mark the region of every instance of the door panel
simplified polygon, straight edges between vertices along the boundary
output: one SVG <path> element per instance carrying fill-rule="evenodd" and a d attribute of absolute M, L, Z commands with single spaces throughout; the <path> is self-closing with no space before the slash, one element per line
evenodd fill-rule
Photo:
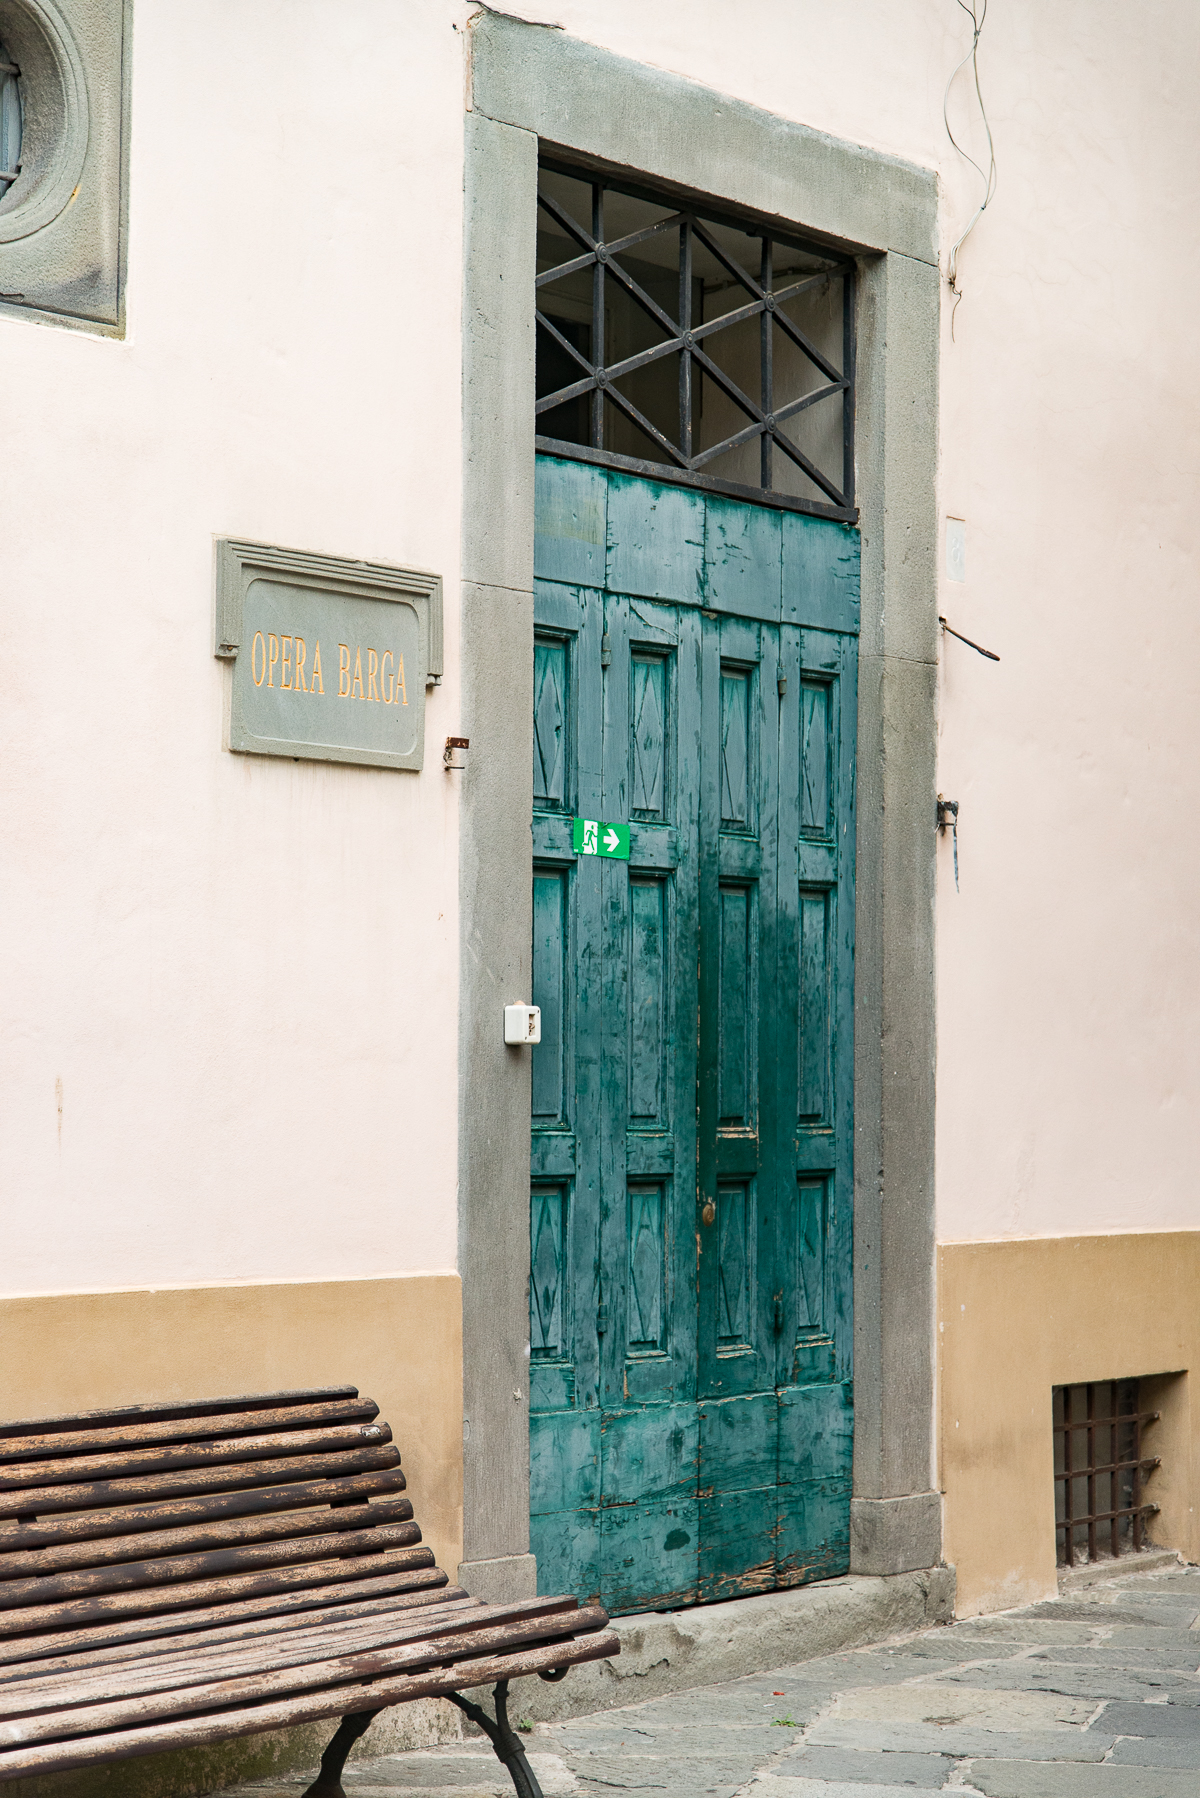
<path fill-rule="evenodd" d="M 570 874 L 568 868 L 541 868 L 535 876 L 533 891 L 533 982 L 541 997 L 541 1041 L 531 1069 L 531 1108 L 536 1127 L 543 1130 L 552 1124 L 566 1128 L 569 1109 L 566 1084 L 564 993 L 566 989 Z"/>
<path fill-rule="evenodd" d="M 631 916 L 629 1081 L 629 1128 L 646 1130 L 667 1128 L 666 1098 L 668 998 L 667 936 L 670 898 L 666 880 L 661 876 L 647 878 L 641 874 L 630 878 L 629 901 Z"/>
<path fill-rule="evenodd" d="M 727 1129 L 754 1130 L 757 1121 L 756 1030 L 758 1011 L 757 974 L 757 895 L 753 886 L 722 883 L 718 891 L 718 1112 L 720 1125 Z"/>
<path fill-rule="evenodd" d="M 825 1576 L 847 1566 L 851 1439 L 850 1340 L 853 777 L 857 539 L 849 528 L 539 457 L 534 712 L 534 995 L 543 1010 L 543 1042 L 533 1053 L 530 1318 L 532 1535 L 542 1590 L 574 1589 L 620 1612 L 725 1597 Z M 573 815 L 630 824 L 629 863 L 573 854 Z"/>

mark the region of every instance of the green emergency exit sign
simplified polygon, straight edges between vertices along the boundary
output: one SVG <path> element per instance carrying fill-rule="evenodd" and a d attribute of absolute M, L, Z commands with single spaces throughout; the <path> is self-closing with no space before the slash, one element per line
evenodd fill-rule
<path fill-rule="evenodd" d="M 576 854 L 589 855 L 628 860 L 630 855 L 630 825 L 575 817 L 573 821 L 573 847 Z"/>

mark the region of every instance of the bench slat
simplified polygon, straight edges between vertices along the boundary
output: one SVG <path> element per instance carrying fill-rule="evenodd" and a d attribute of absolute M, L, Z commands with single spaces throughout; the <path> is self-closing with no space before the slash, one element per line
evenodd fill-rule
<path fill-rule="evenodd" d="M 302 1509 L 315 1505 L 353 1503 L 376 1494 L 404 1491 L 408 1482 L 399 1465 L 382 1470 L 340 1478 L 325 1477 L 268 1490 L 259 1488 L 138 1505 L 115 1506 L 107 1510 L 78 1515 L 61 1514 L 32 1522 L 0 1522 L 0 1556 L 19 1550 L 30 1550 L 70 1542 L 93 1542 L 143 1529 L 150 1532 L 178 1525 Z"/>
<path fill-rule="evenodd" d="M 137 1729 L 108 1732 L 80 1739 L 0 1751 L 0 1780 L 123 1760 L 179 1747 L 190 1747 L 390 1706 L 414 1700 L 612 1656 L 621 1648 L 615 1632 L 608 1631 L 562 1644 L 529 1648 L 405 1677 L 399 1677 L 225 1711 L 216 1716 L 185 1718 Z"/>
<path fill-rule="evenodd" d="M 303 1404 L 358 1398 L 359 1390 L 355 1385 L 289 1390 L 273 1394 L 235 1395 L 199 1401 L 166 1401 L 28 1420 L 0 1421 L 0 1436 L 10 1437 L 74 1429 L 102 1428 L 136 1421 L 158 1419 L 165 1420 L 198 1417 L 236 1411 L 264 1411 Z"/>
<path fill-rule="evenodd" d="M 79 1670 L 51 1679 L 34 1679 L 0 1688 L 0 1720 L 138 1694 L 166 1693 L 240 1676 L 263 1674 L 262 1643 L 219 1644 L 170 1657 L 150 1656 L 115 1669 L 109 1666 Z M 410 1645 L 444 1640 L 474 1632 L 555 1619 L 557 1628 L 550 1633 L 567 1634 L 583 1614 L 574 1599 L 559 1597 L 518 1601 L 505 1605 L 485 1606 L 466 1600 L 414 1622 L 411 1615 L 380 1619 L 369 1629 L 357 1623 L 298 1632 L 271 1648 L 270 1672 Z"/>
<path fill-rule="evenodd" d="M 64 1704 L 50 1712 L 0 1719 L 0 1745 L 19 1746 L 106 1730 L 119 1730 L 257 1700 L 265 1701 L 333 1686 L 379 1680 L 545 1641 L 566 1639 L 568 1621 L 581 1632 L 601 1629 L 608 1621 L 607 1612 L 596 1606 L 574 1612 L 531 1617 L 518 1622 L 440 1634 L 415 1644 L 348 1653 L 323 1661 L 308 1661 L 297 1667 L 270 1669 L 151 1694 L 80 1704 Z"/>
<path fill-rule="evenodd" d="M 418 1524 L 408 1521 L 345 1532 L 329 1532 L 313 1537 L 290 1537 L 281 1541 L 133 1561 L 58 1575 L 9 1580 L 0 1586 L 0 1629 L 7 1623 L 9 1614 L 26 1607 L 72 1601 L 95 1593 L 158 1590 L 169 1596 L 173 1583 L 214 1580 L 259 1567 L 327 1561 L 332 1556 L 372 1555 L 394 1547 L 408 1547 L 422 1539 Z"/>
<path fill-rule="evenodd" d="M 406 1497 L 347 1506 L 206 1522 L 128 1536 L 66 1544 L 22 1553 L 19 1549 L 0 1550 L 0 1607 L 10 1602 L 10 1582 L 151 1559 L 164 1556 L 221 1548 L 231 1549 L 255 1543 L 312 1536 L 330 1532 L 350 1533 L 383 1524 L 409 1521 L 413 1516 L 411 1503 Z"/>
<path fill-rule="evenodd" d="M 0 1671 L 49 1657 L 67 1657 L 75 1652 L 159 1641 L 207 1639 L 207 1632 L 225 1627 L 251 1627 L 274 1621 L 286 1625 L 332 1614 L 368 1614 L 375 1605 L 439 1603 L 463 1589 L 451 1586 L 445 1571 L 435 1566 L 397 1571 L 362 1581 L 344 1581 L 322 1588 L 304 1588 L 207 1608 L 111 1621 L 73 1629 L 57 1630 L 0 1642 Z"/>
<path fill-rule="evenodd" d="M 102 1427 L 86 1430 L 7 1437 L 0 1428 L 0 1463 L 72 1454 L 93 1453 L 158 1444 L 181 1443 L 202 1437 L 214 1439 L 262 1432 L 267 1423 L 272 1431 L 360 1421 L 369 1422 L 379 1415 L 379 1407 L 373 1400 L 362 1398 L 279 1408 L 266 1415 L 261 1411 L 241 1411 L 191 1418 Z"/>
<path fill-rule="evenodd" d="M 364 1445 L 381 1446 L 393 1440 L 388 1424 L 370 1423 L 328 1426 L 322 1429 L 275 1432 L 166 1446 L 152 1445 L 137 1450 L 8 1463 L 0 1472 L 0 1494 L 81 1481 L 96 1481 L 212 1465 L 297 1455 L 352 1451 Z"/>
<path fill-rule="evenodd" d="M 421 1538 L 393 1437 L 374 1402 L 349 1386 L 137 1406 L 0 1425 L 0 1782 L 367 1711 L 608 1656 L 620 1648 L 604 1611 L 555 1596 L 487 1606 L 450 1582 Z"/>
<path fill-rule="evenodd" d="M 441 1616 L 454 1617 L 465 1610 L 480 1612 L 487 1607 L 458 1587 L 447 1586 L 325 1610 L 312 1610 L 286 1617 L 270 1617 L 193 1634 L 154 1637 L 92 1650 L 86 1649 L 0 1668 L 0 1693 L 19 1683 L 96 1669 L 111 1672 L 114 1680 L 122 1680 L 125 1665 L 219 1653 L 224 1649 L 252 1648 L 259 1653 L 274 1653 L 277 1645 L 288 1646 L 303 1635 L 328 1633 L 330 1639 L 368 1624 L 391 1622 L 397 1629 L 417 1616 L 431 1619 L 430 1629 Z"/>
<path fill-rule="evenodd" d="M 13 1517 L 153 1501 L 173 1496 L 276 1484 L 322 1476 L 342 1476 L 398 1466 L 401 1456 L 391 1444 L 382 1447 L 259 1462 L 233 1462 L 220 1466 L 70 1485 L 55 1485 L 0 1495 L 0 1517 Z"/>
<path fill-rule="evenodd" d="M 367 1578 L 371 1575 L 434 1565 L 432 1552 L 424 1546 L 400 1548 L 379 1554 L 364 1554 L 348 1559 L 327 1560 L 304 1565 L 187 1583 L 167 1588 L 150 1588 L 44 1606 L 33 1606 L 0 1613 L 0 1636 L 11 1636 L 34 1631 L 84 1625 L 110 1617 L 157 1614 L 176 1608 L 208 1604 L 215 1607 L 238 1598 Z"/>

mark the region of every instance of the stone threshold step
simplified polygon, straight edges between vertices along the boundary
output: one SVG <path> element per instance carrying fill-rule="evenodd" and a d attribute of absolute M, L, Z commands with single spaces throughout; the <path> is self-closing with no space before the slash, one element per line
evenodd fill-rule
<path fill-rule="evenodd" d="M 562 1683 L 548 1684 L 535 1677 L 513 1683 L 510 1714 L 542 1723 L 580 1716 L 825 1656 L 954 1620 L 955 1574 L 952 1566 L 939 1567 L 887 1576 L 850 1575 L 778 1592 L 663 1613 L 651 1612 L 615 1618 L 612 1625 L 621 1638 L 621 1653 L 614 1660 L 577 1666 Z"/>

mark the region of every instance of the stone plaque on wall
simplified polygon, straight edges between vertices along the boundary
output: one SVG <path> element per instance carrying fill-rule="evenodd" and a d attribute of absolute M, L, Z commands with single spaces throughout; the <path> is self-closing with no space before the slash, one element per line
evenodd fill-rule
<path fill-rule="evenodd" d="M 231 539 L 217 541 L 216 656 L 233 662 L 228 744 L 231 751 L 419 770 L 423 763 L 425 693 L 442 673 L 442 598 L 440 577 L 404 568 L 321 556 Z"/>

